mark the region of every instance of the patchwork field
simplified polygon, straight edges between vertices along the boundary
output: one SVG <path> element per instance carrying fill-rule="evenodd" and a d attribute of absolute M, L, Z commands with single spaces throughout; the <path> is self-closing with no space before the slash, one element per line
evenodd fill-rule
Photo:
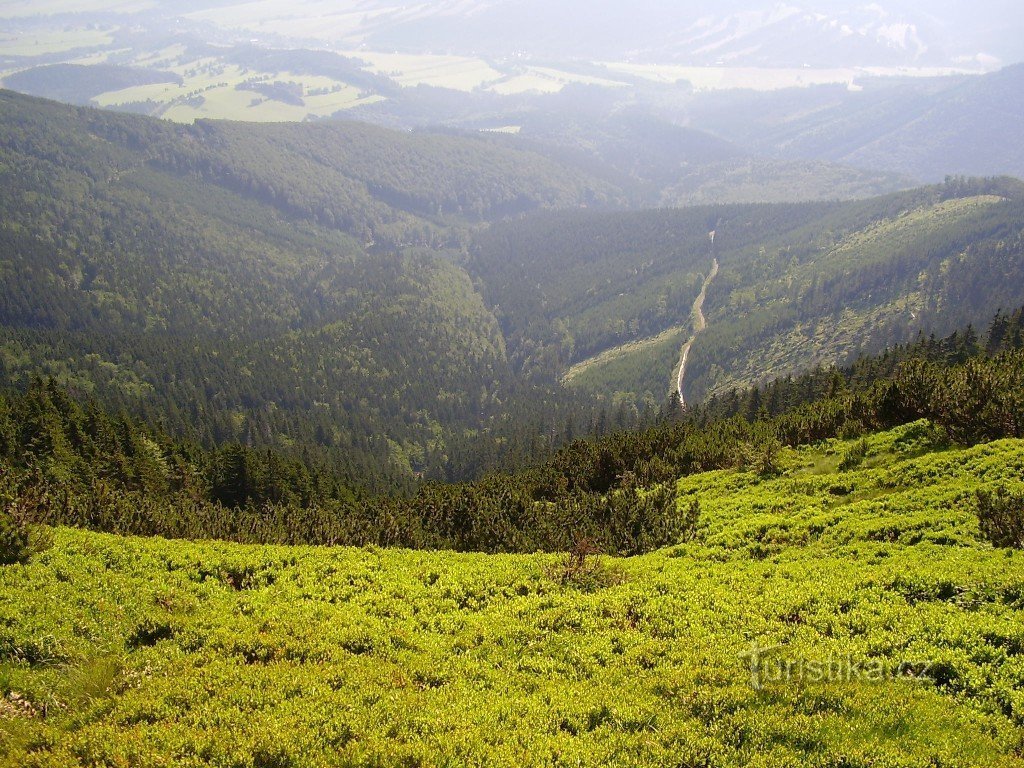
<path fill-rule="evenodd" d="M 364 96 L 357 88 L 327 77 L 295 74 L 286 72 L 257 74 L 236 66 L 221 66 L 215 62 L 205 61 L 170 69 L 186 78 L 184 84 L 166 83 L 132 87 L 100 95 L 94 100 L 101 106 L 107 107 L 149 101 L 164 105 L 156 111 L 163 118 L 188 123 L 200 118 L 223 119 L 256 122 L 279 122 L 300 121 L 310 116 L 327 117 L 341 110 L 381 100 L 380 96 Z M 288 103 L 237 87 L 257 77 L 259 82 L 282 82 L 296 84 L 301 92 L 301 103 Z"/>
<path fill-rule="evenodd" d="M 120 538 L 60 528 L 53 548 L 0 573 L 0 749 L 11 765 L 252 766 L 394 765 L 1019 766 L 1024 745 L 1024 561 L 979 541 L 972 499 L 977 487 L 1024 489 L 1024 442 L 1004 441 L 965 450 L 940 449 L 928 424 L 920 423 L 869 438 L 866 444 L 833 442 L 782 454 L 783 475 L 773 479 L 733 470 L 693 476 L 679 482 L 680 505 L 700 504 L 701 520 L 695 540 L 636 559 L 591 561 L 577 570 L 562 556 L 493 556 L 399 551 L 262 547 Z"/>
<path fill-rule="evenodd" d="M 420 55 L 374 52 L 360 50 L 344 54 L 367 62 L 370 71 L 387 76 L 404 86 L 427 85 L 467 91 L 495 82 L 503 78 L 504 74 L 481 59 L 458 56 Z"/>

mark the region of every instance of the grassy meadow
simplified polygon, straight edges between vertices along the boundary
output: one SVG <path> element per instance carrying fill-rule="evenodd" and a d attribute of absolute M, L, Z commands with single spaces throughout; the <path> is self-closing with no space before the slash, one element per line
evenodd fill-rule
<path fill-rule="evenodd" d="M 24 565 L 0 568 L 0 752 L 11 766 L 643 765 L 648 766 L 1019 766 L 1024 745 L 1024 564 L 1019 553 L 981 543 L 973 504 L 977 487 L 1024 489 L 1024 442 L 1007 440 L 964 450 L 937 445 L 932 427 L 922 422 L 858 441 L 832 441 L 783 453 L 776 478 L 731 470 L 695 475 L 679 481 L 680 507 L 698 502 L 701 520 L 693 540 L 637 558 L 573 562 L 560 555 L 481 555 L 391 550 L 262 547 L 125 538 L 58 528 L 53 547 Z"/>

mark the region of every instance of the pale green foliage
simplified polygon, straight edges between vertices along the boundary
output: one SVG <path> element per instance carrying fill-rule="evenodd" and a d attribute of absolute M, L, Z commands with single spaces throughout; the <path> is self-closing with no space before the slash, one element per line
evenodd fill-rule
<path fill-rule="evenodd" d="M 974 491 L 1000 487 L 1022 491 L 1024 441 L 1002 441 L 965 450 L 930 449 L 928 426 L 919 424 L 869 437 L 861 465 L 838 474 L 835 464 L 860 444 L 837 441 L 779 453 L 777 478 L 725 470 L 681 479 L 679 508 L 699 519 L 696 538 L 686 544 L 632 559 L 601 559 L 620 576 L 581 588 L 556 577 L 564 555 L 497 556 L 359 549 L 261 547 L 124 538 L 60 529 L 55 547 L 23 567 L 0 569 L 0 703 L 1 750 L 13 765 L 250 766 L 421 765 L 986 766 L 1018 766 L 1024 720 L 1024 622 L 1024 562 L 1016 552 L 996 550 L 979 538 Z M 753 688 L 745 654 L 754 640 L 784 659 L 877 662 L 887 673 L 882 681 L 769 682 Z M 927 664 L 928 681 L 893 678 L 901 664 Z"/>

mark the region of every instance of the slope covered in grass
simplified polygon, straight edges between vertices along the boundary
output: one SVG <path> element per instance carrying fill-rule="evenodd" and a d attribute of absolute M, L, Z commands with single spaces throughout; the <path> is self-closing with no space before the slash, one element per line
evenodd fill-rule
<path fill-rule="evenodd" d="M 491 556 L 380 550 L 261 547 L 124 538 L 58 529 L 55 546 L 27 564 L 0 568 L 0 751 L 15 765 L 134 765 L 303 766 L 334 765 L 689 765 L 1021 766 L 1024 669 L 1024 562 L 1016 552 L 993 549 L 979 540 L 972 492 L 979 487 L 1024 489 L 1024 441 L 1002 441 L 967 449 L 943 448 L 924 422 L 850 443 L 835 441 L 782 453 L 775 479 L 727 470 L 680 480 L 681 510 L 698 501 L 702 517 L 694 540 L 638 558 L 604 561 L 571 575 L 561 555 Z M 768 648 L 752 677 L 751 647 Z"/>

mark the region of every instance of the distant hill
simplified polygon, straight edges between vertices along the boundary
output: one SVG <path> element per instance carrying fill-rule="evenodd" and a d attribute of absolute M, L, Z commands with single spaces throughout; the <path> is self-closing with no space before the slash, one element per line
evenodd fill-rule
<path fill-rule="evenodd" d="M 6 77 L 3 82 L 4 87 L 42 97 L 79 105 L 88 105 L 93 97 L 105 92 L 136 86 L 158 83 L 182 83 L 182 77 L 174 73 L 150 69 L 103 64 L 84 65 L 68 64 L 52 64 L 20 71 Z"/>
<path fill-rule="evenodd" d="M 811 159 L 905 174 L 923 180 L 938 181 L 951 174 L 1024 176 L 1024 147 L 1019 140 L 1024 122 L 1024 64 L 979 77 L 952 78 L 900 83 L 867 80 L 861 93 L 832 86 L 767 94 L 714 94 L 699 99 L 690 112 L 692 120 L 706 129 L 761 154 L 778 157 Z"/>
<path fill-rule="evenodd" d="M 714 257 L 722 264 L 704 307 L 710 326 L 693 347 L 686 380 L 687 400 L 903 340 L 921 328 L 940 331 L 993 316 L 997 308 L 1023 305 L 1021 184 L 1010 180 L 964 181 L 858 202 L 722 205 L 634 212 L 627 205 L 662 197 L 674 163 L 746 164 L 742 184 L 771 186 L 789 160 L 758 166 L 728 144 L 700 132 L 634 116 L 523 138 L 453 132 L 399 131 L 340 121 L 260 126 L 203 120 L 192 126 L 67 106 L 2 91 L 0 98 L 0 269 L 0 382 L 22 388 L 39 374 L 205 445 L 236 441 L 331 463 L 342 476 L 377 487 L 409 485 L 417 476 L 460 477 L 539 455 L 562 439 L 606 425 L 610 408 L 619 427 L 650 417 L 664 401 L 680 341 L 689 331 L 690 309 Z M 592 365 L 575 392 L 558 385 L 567 369 L 619 350 L 611 365 Z M 612 165 L 569 145 L 585 135 L 601 143 Z M 624 151 L 633 130 L 649 137 L 637 158 Z M 794 182 L 795 195 L 812 181 Z"/>
<path fill-rule="evenodd" d="M 283 7 L 239 3 L 197 10 L 195 18 L 263 33 L 351 41 L 381 50 L 422 50 L 426 44 L 436 51 L 506 55 L 523 53 L 548 57 L 621 59 L 741 66 L 805 66 L 950 65 L 981 56 L 1018 61 L 1023 49 L 1010 31 L 1021 19 L 1019 6 L 1012 0 L 983 0 L 968 7 L 951 0 L 941 0 L 926 7 L 908 0 L 890 0 L 854 5 L 836 0 L 793 0 L 784 4 L 765 0 L 727 0 L 711 6 L 657 0 L 627 5 L 615 0 L 544 2 L 537 0 L 445 0 L 424 5 L 404 4 L 390 0 L 374 0 L 359 4 L 357 17 L 350 3 L 337 4 L 328 11 L 317 5 L 300 2 Z M 318 16 L 317 25 L 302 22 Z"/>
<path fill-rule="evenodd" d="M 586 96 L 567 93 L 545 109 L 526 115 L 517 139 L 543 153 L 575 158 L 582 166 L 632 192 L 633 198 L 645 207 L 758 202 L 801 202 L 813 200 L 855 199 L 879 195 L 915 186 L 912 177 L 883 171 L 869 171 L 819 160 L 795 160 L 756 156 L 739 145 L 697 128 L 685 126 L 641 110 L 621 110 L 606 116 L 604 108 L 588 103 L 587 97 L 598 102 L 592 88 Z"/>

